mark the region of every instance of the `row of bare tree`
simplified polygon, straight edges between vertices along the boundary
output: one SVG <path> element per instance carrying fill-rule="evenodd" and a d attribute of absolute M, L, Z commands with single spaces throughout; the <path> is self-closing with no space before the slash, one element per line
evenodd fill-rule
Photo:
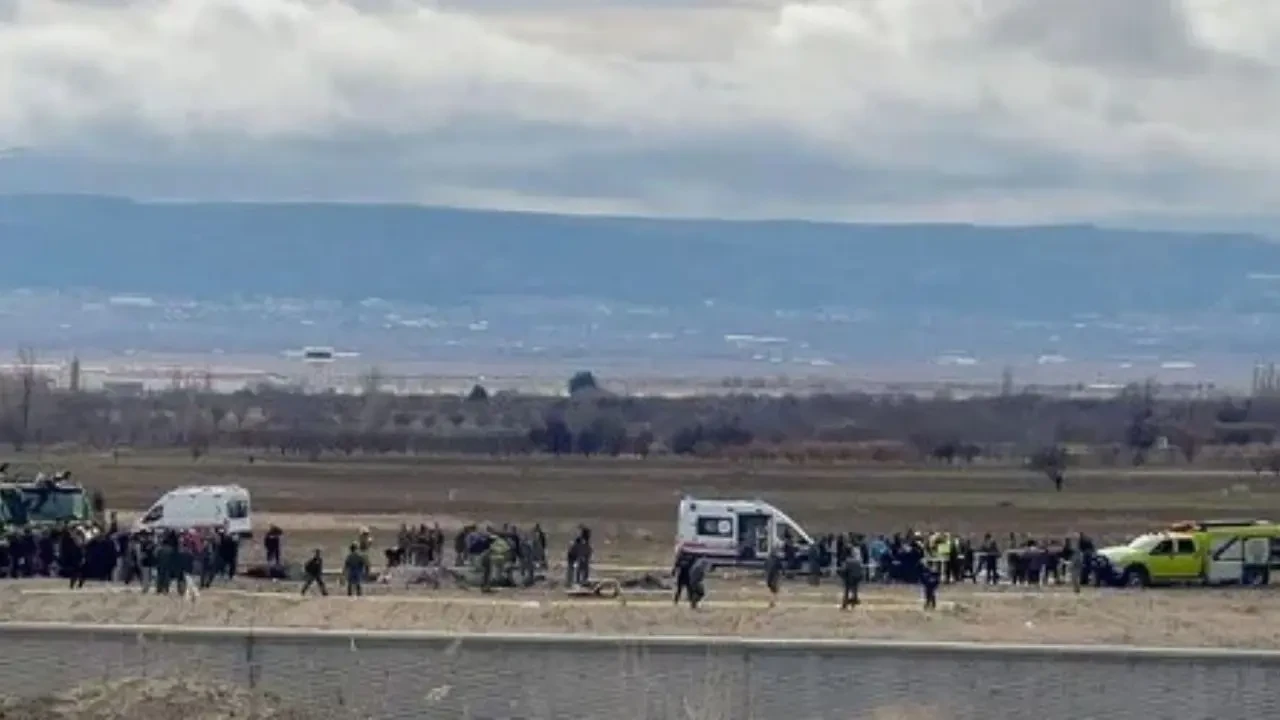
<path fill-rule="evenodd" d="M 621 396 L 601 390 L 588 372 L 573 376 L 567 398 L 490 392 L 478 385 L 465 395 L 398 395 L 386 393 L 372 380 L 360 395 L 316 394 L 270 387 L 225 394 L 182 388 L 135 396 L 57 388 L 40 375 L 32 358 L 24 354 L 16 370 L 0 376 L 0 439 L 19 452 L 34 445 L 96 448 L 133 447 L 186 447 L 196 456 L 216 446 L 252 448 L 267 452 L 316 456 L 329 452 L 636 454 L 661 453 L 765 457 L 796 454 L 891 461 L 907 459 L 954 465 L 998 457 L 1035 459 L 1042 468 L 1083 448 L 1133 465 L 1174 455 L 1193 463 L 1205 447 L 1270 445 L 1280 424 L 1280 400 L 1163 400 L 1154 386 L 1132 387 L 1110 400 L 1073 400 L 1028 394 L 958 400 L 849 393 L 778 397 L 746 394 L 675 398 Z"/>

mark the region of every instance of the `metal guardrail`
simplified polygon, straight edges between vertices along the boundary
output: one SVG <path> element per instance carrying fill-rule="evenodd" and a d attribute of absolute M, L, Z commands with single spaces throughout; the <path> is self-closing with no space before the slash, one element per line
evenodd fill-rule
<path fill-rule="evenodd" d="M 880 720 L 1076 720 L 1086 719 L 1253 720 L 1280 712 L 1280 651 L 1254 650 L 741 638 L 440 633 L 272 628 L 194 628 L 136 625 L 109 626 L 45 623 L 0 623 L 0 693 L 37 696 L 88 681 L 189 672 L 271 693 L 291 703 L 348 717 L 560 720 L 593 718 L 769 720 L 852 718 Z"/>

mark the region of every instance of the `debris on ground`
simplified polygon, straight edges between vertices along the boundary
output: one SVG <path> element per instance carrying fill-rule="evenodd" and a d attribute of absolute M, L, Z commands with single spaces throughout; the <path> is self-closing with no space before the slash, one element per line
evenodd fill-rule
<path fill-rule="evenodd" d="M 440 589 L 442 578 L 446 576 L 456 583 L 458 578 L 444 568 L 433 566 L 400 565 L 386 570 L 379 575 L 378 582 L 382 584 L 407 587 L 416 586 L 429 586 L 435 589 Z"/>
<path fill-rule="evenodd" d="M 671 590 L 672 587 L 669 581 L 658 575 L 651 573 L 645 573 L 638 577 L 630 577 L 620 580 L 619 583 L 623 589 L 632 590 Z"/>
<path fill-rule="evenodd" d="M 577 598 L 600 598 L 611 599 L 618 598 L 621 594 L 621 586 L 618 581 L 610 579 L 589 581 L 585 584 L 571 586 L 565 589 L 569 596 Z"/>
<path fill-rule="evenodd" d="M 305 579 L 300 567 L 290 564 L 255 564 L 245 568 L 241 573 L 244 577 L 262 580 L 291 581 L 300 581 Z"/>

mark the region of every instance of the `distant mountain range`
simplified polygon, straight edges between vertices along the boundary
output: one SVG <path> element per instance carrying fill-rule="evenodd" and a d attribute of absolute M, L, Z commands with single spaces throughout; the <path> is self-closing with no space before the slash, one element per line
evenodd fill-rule
<path fill-rule="evenodd" d="M 995 318 L 1060 320 L 1082 315 L 1114 316 L 1135 313 L 1172 317 L 1210 313 L 1271 313 L 1280 308 L 1280 244 L 1250 235 L 1138 231 L 1085 226 L 981 227 L 958 225 L 866 225 L 784 221 L 753 222 L 565 216 L 384 205 L 302 204 L 147 203 L 97 196 L 4 196 L 0 198 L 0 242 L 5 250 L 0 287 L 93 288 L 104 291 L 211 298 L 242 294 L 358 300 L 371 297 L 454 305 L 473 297 L 498 294 L 596 298 L 672 307 L 717 303 L 755 309 L 864 308 L 885 316 L 940 312 Z"/>

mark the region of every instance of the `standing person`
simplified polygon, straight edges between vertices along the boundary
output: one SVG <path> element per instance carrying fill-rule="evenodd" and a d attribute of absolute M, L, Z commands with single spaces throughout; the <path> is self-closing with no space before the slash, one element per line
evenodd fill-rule
<path fill-rule="evenodd" d="M 520 544 L 520 548 L 517 557 L 521 574 L 521 583 L 523 587 L 532 587 L 536 580 L 537 558 L 536 538 L 530 537 Z"/>
<path fill-rule="evenodd" d="M 193 599 L 196 595 L 190 582 L 189 576 L 194 568 L 195 555 L 192 541 L 178 543 L 174 551 L 172 563 L 172 575 L 179 596 Z"/>
<path fill-rule="evenodd" d="M 155 553 L 156 582 L 155 589 L 157 594 L 168 595 L 171 585 L 175 560 L 177 541 L 176 535 L 171 531 L 166 531 Z"/>
<path fill-rule="evenodd" d="M 157 565 L 157 560 L 156 556 L 157 550 L 155 539 L 151 531 L 144 531 L 138 540 L 139 576 L 142 593 L 146 593 L 151 588 Z"/>
<path fill-rule="evenodd" d="M 239 541 L 235 534 L 222 529 L 218 534 L 219 559 L 228 581 L 234 580 L 237 573 Z"/>
<path fill-rule="evenodd" d="M 923 606 L 925 610 L 932 610 L 937 608 L 937 591 L 939 584 L 939 577 L 936 571 L 931 567 L 925 566 L 920 574 L 920 580 L 923 592 L 924 604 Z"/>
<path fill-rule="evenodd" d="M 219 571 L 221 555 L 221 540 L 219 535 L 205 538 L 200 554 L 199 586 L 202 590 L 210 588 Z"/>
<path fill-rule="evenodd" d="M 343 574 L 347 587 L 347 596 L 363 596 L 363 582 L 368 571 L 368 566 L 366 558 L 360 551 L 360 544 L 352 543 L 349 548 L 349 552 L 344 562 Z"/>
<path fill-rule="evenodd" d="M 1096 550 L 1092 539 L 1084 533 L 1079 533 L 1077 539 L 1077 548 L 1082 560 L 1081 584 L 1089 584 L 1096 568 L 1095 561 Z"/>
<path fill-rule="evenodd" d="M 775 547 L 770 549 L 769 553 L 766 558 L 764 570 L 765 574 L 765 581 L 770 593 L 770 608 L 776 607 L 782 569 L 783 561 L 778 549 Z"/>
<path fill-rule="evenodd" d="M 672 604 L 678 605 L 683 594 L 692 594 L 690 574 L 695 557 L 689 553 L 680 550 L 677 555 L 672 572 L 676 579 L 676 588 Z"/>
<path fill-rule="evenodd" d="M 580 537 L 573 540 L 566 552 L 566 586 L 572 587 L 577 585 L 577 566 L 582 549 L 582 542 Z"/>
<path fill-rule="evenodd" d="M 841 568 L 841 577 L 843 586 L 842 595 L 841 609 L 845 610 L 860 604 L 858 593 L 860 584 L 864 577 L 865 571 L 860 552 L 852 552 Z"/>
<path fill-rule="evenodd" d="M 694 559 L 689 571 L 689 581 L 688 592 L 690 607 L 696 610 L 701 602 L 706 596 L 705 579 L 708 568 L 707 561 L 703 558 L 699 557 Z"/>
<path fill-rule="evenodd" d="M 323 577 L 323 562 L 321 550 L 318 548 L 314 550 L 313 556 L 304 564 L 304 572 L 305 580 L 300 593 L 305 596 L 312 585 L 316 586 L 323 597 L 328 595 L 326 586 Z"/>
<path fill-rule="evenodd" d="M 68 579 L 70 589 L 82 588 L 85 580 L 85 549 L 77 532 L 68 531 L 65 537 L 60 550 L 59 563 Z"/>
<path fill-rule="evenodd" d="M 547 566 L 546 557 L 547 537 L 545 531 L 541 528 L 540 523 L 536 523 L 531 531 L 535 550 L 534 559 L 538 568 L 545 570 Z"/>
<path fill-rule="evenodd" d="M 141 554 L 139 546 L 141 541 L 140 536 L 128 537 L 122 554 L 121 567 L 121 582 L 128 587 L 136 579 L 141 580 L 145 591 L 146 581 L 142 579 Z"/>
<path fill-rule="evenodd" d="M 590 575 L 590 568 L 593 552 L 591 541 L 591 530 L 583 524 L 580 528 L 579 537 L 581 541 L 581 545 L 579 549 L 579 555 L 577 564 L 575 581 L 577 585 L 582 586 L 586 585 L 589 581 Z"/>
<path fill-rule="evenodd" d="M 277 566 L 281 564 L 281 558 L 282 540 L 283 530 L 274 524 L 269 527 L 263 541 L 267 564 L 273 566 Z"/>
<path fill-rule="evenodd" d="M 986 584 L 993 585 L 998 584 L 999 580 L 998 566 L 1000 553 L 997 541 L 988 533 L 984 538 L 980 548 L 981 566 Z"/>
<path fill-rule="evenodd" d="M 120 582 L 124 583 L 131 572 L 130 567 L 130 559 L 129 554 L 132 543 L 129 533 L 116 530 L 110 536 L 115 546 L 117 562 L 117 578 Z"/>

